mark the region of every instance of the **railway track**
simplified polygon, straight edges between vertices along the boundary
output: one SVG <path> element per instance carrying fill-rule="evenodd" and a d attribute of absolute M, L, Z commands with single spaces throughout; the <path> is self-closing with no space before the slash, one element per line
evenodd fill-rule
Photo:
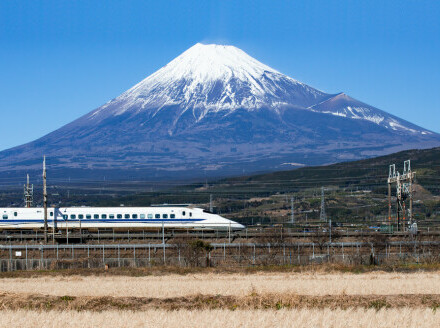
<path fill-rule="evenodd" d="M 76 230 L 70 231 L 67 235 L 66 231 L 48 234 L 49 240 L 55 240 L 59 243 L 64 243 L 68 242 L 75 243 L 116 240 L 140 241 L 145 240 L 164 240 L 166 241 L 178 239 L 204 239 L 213 241 L 227 239 L 230 241 L 237 239 L 244 240 L 271 240 L 294 239 L 310 239 L 317 238 L 317 231 L 293 231 L 289 228 L 267 229 L 260 228 L 256 229 L 252 228 L 234 232 L 222 231 L 203 231 L 161 230 L 153 231 L 149 230 L 141 231 L 137 230 L 133 231 L 108 230 L 100 231 L 89 231 L 85 230 L 81 231 Z M 19 231 L 3 231 L 0 235 L 0 244 L 16 242 L 27 242 L 31 241 L 40 242 L 44 239 L 44 232 L 40 230 L 31 231 L 27 230 Z M 335 229 L 333 232 L 338 234 L 338 238 L 351 238 L 356 239 L 372 237 L 379 234 L 389 238 L 398 239 L 408 237 L 409 232 L 380 233 L 376 231 L 348 231 Z M 431 237 L 434 238 L 440 236 L 440 230 L 419 232 L 418 235 L 427 238 Z M 323 239 L 328 232 L 324 232 L 318 232 Z"/>

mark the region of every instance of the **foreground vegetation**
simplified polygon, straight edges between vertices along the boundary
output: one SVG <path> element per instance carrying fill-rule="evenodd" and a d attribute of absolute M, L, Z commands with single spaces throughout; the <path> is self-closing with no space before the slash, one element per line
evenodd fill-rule
<path fill-rule="evenodd" d="M 440 272 L 440 263 L 436 262 L 434 263 L 421 263 L 417 264 L 399 263 L 390 265 L 386 264 L 380 265 L 361 265 L 325 263 L 301 266 L 293 265 L 271 265 L 253 266 L 209 267 L 156 266 L 146 267 L 111 267 L 107 269 L 99 268 L 85 268 L 63 269 L 39 270 L 24 270 L 0 272 L 0 279 L 13 278 L 61 277 L 79 276 L 84 277 L 92 276 L 101 277 L 123 276 L 124 277 L 139 277 L 181 275 L 185 276 L 196 274 L 222 274 L 226 275 L 235 274 L 245 275 L 254 274 L 300 273 L 309 274 L 340 274 L 349 273 L 353 274 L 370 273 L 419 273 Z"/>
<path fill-rule="evenodd" d="M 35 271 L 3 273 L 0 279 L 0 305 L 1 325 L 11 327 L 31 327 L 52 326 L 75 327 L 186 327 L 202 326 L 211 327 L 380 327 L 437 327 L 440 320 L 440 269 L 434 265 L 423 265 L 417 271 L 415 267 L 406 268 L 407 272 L 395 272 L 373 271 L 361 273 L 351 266 L 333 265 L 325 265 L 314 267 L 266 267 L 250 270 L 245 268 L 222 271 L 210 268 L 180 268 L 156 267 L 151 269 L 117 268 L 106 270 Z"/>
<path fill-rule="evenodd" d="M 0 279 L 0 290 L 7 293 L 36 294 L 44 294 L 56 296 L 68 295 L 78 297 L 96 296 L 105 297 L 131 297 L 166 298 L 187 297 L 197 295 L 213 296 L 218 295 L 224 296 L 245 297 L 251 295 L 276 295 L 280 298 L 300 295 L 322 296 L 327 295 L 386 295 L 403 294 L 426 295 L 436 294 L 440 289 L 440 272 L 399 273 L 372 272 L 359 274 L 323 273 L 281 273 L 227 274 L 204 273 L 184 275 L 161 275 L 138 277 L 114 276 L 94 276 L 82 277 L 77 275 L 68 277 L 38 277 L 25 279 L 19 278 Z"/>
<path fill-rule="evenodd" d="M 429 309 L 417 309 L 404 308 L 400 309 L 383 309 L 378 311 L 374 309 L 358 309 L 342 310 L 320 309 L 303 309 L 271 311 L 259 310 L 238 310 L 234 311 L 224 310 L 182 310 L 176 311 L 154 310 L 148 310 L 144 312 L 138 312 L 115 310 L 99 312 L 87 311 L 82 312 L 72 311 L 56 311 L 48 312 L 18 310 L 20 311 L 2 311 L 2 324 L 6 327 L 96 327 L 164 327 L 168 328 L 205 327 L 219 328 L 230 327 L 254 327 L 263 328 L 267 327 L 326 328 L 336 327 L 341 328 L 393 327 L 408 328 L 419 327 L 436 328 L 440 319 L 440 311 L 433 311 Z"/>
<path fill-rule="evenodd" d="M 318 309 L 347 310 L 355 308 L 369 309 L 414 308 L 429 308 L 435 311 L 440 307 L 440 295 L 409 294 L 391 295 L 329 295 L 321 296 L 286 294 L 264 294 L 252 293 L 246 296 L 197 295 L 182 297 L 162 298 L 140 297 L 70 296 L 56 296 L 36 294 L 24 294 L 2 293 L 0 297 L 0 305 L 3 310 L 22 310 L 20 309 L 47 311 L 64 311 L 68 310 L 83 311 L 99 311 L 120 310 L 141 312 L 153 309 L 172 311 L 183 310 L 190 310 L 194 311 L 223 309 L 232 311 L 239 310 L 263 310 L 300 309 L 304 308 L 311 309 Z"/>

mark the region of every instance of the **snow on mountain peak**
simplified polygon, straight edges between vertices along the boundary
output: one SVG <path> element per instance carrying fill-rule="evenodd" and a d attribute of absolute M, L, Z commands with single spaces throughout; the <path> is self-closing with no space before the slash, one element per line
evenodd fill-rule
<path fill-rule="evenodd" d="M 172 61 L 164 67 L 151 76 L 151 78 L 158 77 L 161 79 L 165 78 L 177 80 L 183 77 L 187 79 L 192 79 L 197 83 L 205 83 L 209 81 L 228 79 L 234 76 L 242 81 L 251 78 L 260 78 L 265 71 L 277 74 L 281 74 L 280 73 L 250 56 L 240 49 L 236 47 L 227 45 L 206 44 L 197 43 Z"/>
<path fill-rule="evenodd" d="M 91 118 L 104 112 L 108 115 L 119 115 L 128 111 L 152 110 L 157 112 L 165 106 L 178 105 L 185 108 L 204 108 L 199 116 L 204 116 L 208 111 L 231 110 L 242 108 L 253 110 L 264 106 L 268 106 L 275 109 L 292 101 L 308 104 L 314 103 L 322 98 L 325 94 L 285 75 L 253 58 L 237 47 L 227 45 L 207 44 L 197 43 L 166 65 L 118 97 L 92 113 Z"/>

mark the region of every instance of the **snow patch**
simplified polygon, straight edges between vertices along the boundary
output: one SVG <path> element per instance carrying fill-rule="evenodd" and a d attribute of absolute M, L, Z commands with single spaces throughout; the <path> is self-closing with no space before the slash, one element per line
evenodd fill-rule
<path fill-rule="evenodd" d="M 295 163 L 291 162 L 293 163 L 289 163 L 285 162 L 287 163 L 282 163 L 281 165 L 297 166 L 302 167 L 307 165 L 305 164 L 299 163 Z"/>
<path fill-rule="evenodd" d="M 360 119 L 369 121 L 379 125 L 384 121 L 385 117 L 374 112 L 372 109 L 364 107 L 356 107 L 348 106 L 344 108 L 333 111 L 329 110 L 319 111 L 321 110 L 315 110 L 312 105 L 309 109 L 313 111 L 336 116 L 345 117 L 353 119 Z"/>
<path fill-rule="evenodd" d="M 395 120 L 391 120 L 388 124 L 394 130 L 404 130 L 409 131 L 413 133 L 414 133 L 418 132 L 415 130 L 404 126 Z"/>

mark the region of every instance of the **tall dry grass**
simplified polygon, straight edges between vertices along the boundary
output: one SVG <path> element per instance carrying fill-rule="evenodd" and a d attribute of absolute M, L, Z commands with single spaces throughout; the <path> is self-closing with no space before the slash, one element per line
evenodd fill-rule
<path fill-rule="evenodd" d="M 440 290 L 440 272 L 432 273 L 415 273 L 407 274 L 397 273 L 335 274 L 305 273 L 285 274 L 281 273 L 269 274 L 205 274 L 154 276 L 138 277 L 111 276 L 90 276 L 84 277 L 78 276 L 58 277 L 17 278 L 0 279 L 0 292 L 45 294 L 61 296 L 65 295 L 78 296 L 109 296 L 122 297 L 127 296 L 160 298 L 185 296 L 198 294 L 211 295 L 217 295 L 244 296 L 250 293 L 264 294 L 268 293 L 312 295 L 381 295 L 404 294 L 438 294 Z"/>
<path fill-rule="evenodd" d="M 312 310 L 308 309 L 298 310 L 265 311 L 259 310 L 230 311 L 226 310 L 202 310 L 190 311 L 184 310 L 178 311 L 150 310 L 143 312 L 117 311 L 89 312 L 63 311 L 40 312 L 36 311 L 0 311 L 1 327 L 104 327 L 108 328 L 117 327 L 160 327 L 173 328 L 200 327 L 227 328 L 241 327 L 314 328 L 327 327 L 350 328 L 354 327 L 361 328 L 384 327 L 414 328 L 418 327 L 429 328 L 439 327 L 440 319 L 440 311 L 435 312 L 430 309 L 404 309 L 372 310 Z"/>

